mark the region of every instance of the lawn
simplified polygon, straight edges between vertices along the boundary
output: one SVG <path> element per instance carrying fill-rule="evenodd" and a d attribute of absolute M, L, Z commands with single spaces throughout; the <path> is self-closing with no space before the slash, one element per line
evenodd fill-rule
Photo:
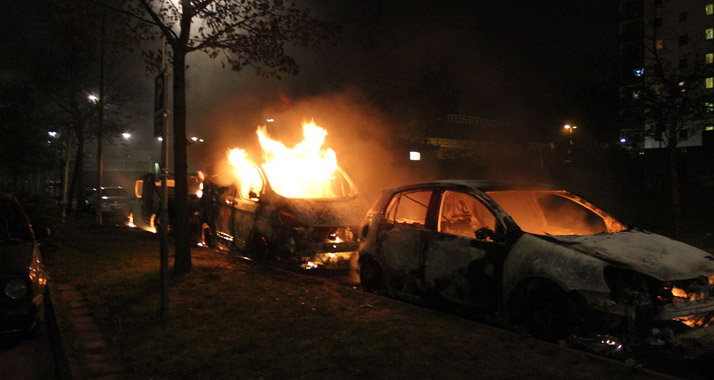
<path fill-rule="evenodd" d="M 188 274 L 172 281 L 169 312 L 163 317 L 159 316 L 159 240 L 156 235 L 120 226 L 96 226 L 86 219 L 73 219 L 64 226 L 60 250 L 49 254 L 46 259 L 54 284 L 72 284 L 86 296 L 92 314 L 106 339 L 118 352 L 123 377 L 133 379 L 456 379 L 491 378 L 507 379 L 600 378 L 652 378 L 631 368 L 439 312 L 364 293 L 350 288 L 244 261 L 234 254 L 198 248 L 192 249 L 194 269 Z"/>

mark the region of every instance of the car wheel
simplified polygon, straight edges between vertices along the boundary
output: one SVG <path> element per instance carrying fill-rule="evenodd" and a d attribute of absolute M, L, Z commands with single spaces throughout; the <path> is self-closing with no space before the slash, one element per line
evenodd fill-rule
<path fill-rule="evenodd" d="M 267 261 L 270 255 L 269 250 L 267 239 L 263 236 L 259 234 L 255 234 L 250 240 L 250 243 L 247 248 L 250 254 L 258 260 L 263 261 Z"/>
<path fill-rule="evenodd" d="M 533 337 L 548 341 L 556 341 L 566 338 L 570 333 L 572 329 L 572 321 L 575 316 L 574 305 L 564 291 L 552 283 L 544 282 L 535 282 L 530 284 L 520 298 L 519 321 Z"/>
<path fill-rule="evenodd" d="M 366 257 L 359 260 L 359 271 L 360 281 L 363 291 L 368 292 L 382 292 L 384 289 L 384 279 L 382 270 L 376 259 L 368 257 Z"/>

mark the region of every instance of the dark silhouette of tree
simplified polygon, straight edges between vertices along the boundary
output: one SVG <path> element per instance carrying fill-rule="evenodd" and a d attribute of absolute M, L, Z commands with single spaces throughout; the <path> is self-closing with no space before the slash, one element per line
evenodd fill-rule
<path fill-rule="evenodd" d="M 293 45 L 306 48 L 316 48 L 335 35 L 336 26 L 312 18 L 307 10 L 298 8 L 291 2 L 279 0 L 178 0 L 172 1 L 132 0 L 120 5 L 110 2 L 101 3 L 106 7 L 114 11 L 116 16 L 122 19 L 119 24 L 129 26 L 128 30 L 122 35 L 124 43 L 164 37 L 171 50 L 170 63 L 173 75 L 173 124 L 175 195 L 173 230 L 176 238 L 174 272 L 179 275 L 190 271 L 192 265 L 189 240 L 187 170 L 186 107 L 186 55 L 193 52 L 202 51 L 212 58 L 220 58 L 222 65 L 237 71 L 251 67 L 259 76 L 280 78 L 281 73 L 297 74 L 298 65 L 285 49 Z M 148 64 L 161 62 L 160 51 L 145 52 Z"/>
<path fill-rule="evenodd" d="M 668 168 L 673 214 L 676 234 L 680 232 L 683 224 L 683 214 L 681 202 L 680 175 L 678 164 L 682 143 L 701 131 L 705 126 L 714 124 L 714 58 L 707 56 L 704 47 L 711 43 L 703 38 L 694 38 L 690 37 L 685 40 L 661 40 L 654 27 L 655 32 L 645 45 L 644 66 L 632 73 L 641 80 L 641 85 L 636 87 L 631 94 L 634 101 L 640 103 L 646 135 L 661 143 L 666 152 L 668 159 Z M 670 47 L 674 45 L 679 45 L 675 52 Z"/>

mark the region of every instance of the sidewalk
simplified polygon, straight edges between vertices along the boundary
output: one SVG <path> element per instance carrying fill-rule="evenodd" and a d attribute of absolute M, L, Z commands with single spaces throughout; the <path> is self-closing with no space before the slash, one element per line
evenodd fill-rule
<path fill-rule="evenodd" d="M 144 266 L 158 258 L 154 251 L 156 237 L 122 227 L 93 227 L 74 221 L 67 226 L 66 238 L 75 239 L 55 254 L 49 266 L 55 282 L 50 288 L 62 341 L 72 379 L 124 379 L 143 378 L 164 379 L 187 378 L 294 379 L 469 379 L 477 378 L 529 379 L 649 379 L 666 377 L 619 362 L 535 340 L 531 338 L 432 310 L 364 293 L 339 285 L 238 260 L 232 255 L 204 249 L 194 249 L 194 268 L 191 274 L 174 283 L 171 290 L 171 315 L 159 324 L 155 319 L 155 295 L 142 290 L 145 283 L 152 284 L 154 272 Z M 80 289 L 91 292 L 89 299 Z"/>

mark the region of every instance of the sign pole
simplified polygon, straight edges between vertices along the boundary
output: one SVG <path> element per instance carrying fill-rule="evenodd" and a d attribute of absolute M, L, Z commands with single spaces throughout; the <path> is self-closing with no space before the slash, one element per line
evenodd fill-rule
<path fill-rule="evenodd" d="M 169 278 L 168 263 L 169 259 L 168 248 L 168 226 L 169 222 L 168 211 L 168 180 L 169 172 L 168 168 L 169 162 L 169 142 L 168 113 L 166 90 L 167 75 L 166 58 L 166 40 L 164 36 L 162 39 L 162 72 L 156 77 L 155 120 L 154 130 L 162 139 L 161 168 L 161 196 L 160 217 L 160 266 L 161 298 L 160 315 L 166 315 L 169 307 Z"/>

